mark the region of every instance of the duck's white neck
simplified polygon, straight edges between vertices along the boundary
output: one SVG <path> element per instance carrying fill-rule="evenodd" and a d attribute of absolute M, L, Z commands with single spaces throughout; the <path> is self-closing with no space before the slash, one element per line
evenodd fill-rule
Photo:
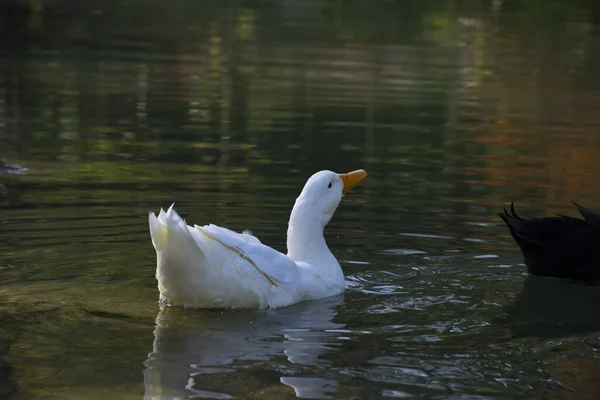
<path fill-rule="evenodd" d="M 311 204 L 299 197 L 292 211 L 288 225 L 287 238 L 287 243 L 288 255 L 295 261 L 301 261 L 319 264 L 319 267 L 325 267 L 330 266 L 339 268 L 339 264 L 327 246 L 323 233 L 324 227 L 329 219 L 327 216 L 319 215 Z"/>

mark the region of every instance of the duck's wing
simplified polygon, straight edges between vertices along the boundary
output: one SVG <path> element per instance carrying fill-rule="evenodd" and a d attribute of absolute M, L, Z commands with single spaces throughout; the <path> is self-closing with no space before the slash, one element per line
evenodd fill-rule
<path fill-rule="evenodd" d="M 580 213 L 588 224 L 594 229 L 600 230 L 600 214 L 597 213 L 578 204 L 574 202 L 573 203 L 577 208 Z"/>
<path fill-rule="evenodd" d="M 246 232 L 240 234 L 231 230 L 211 224 L 203 226 L 195 225 L 193 229 L 197 231 L 196 235 L 202 235 L 211 240 L 216 242 L 221 248 L 221 254 L 228 258 L 233 258 L 239 261 L 247 264 L 249 268 L 253 268 L 260 273 L 272 284 L 276 286 L 287 286 L 298 279 L 299 271 L 298 267 L 294 261 L 286 255 L 272 248 L 261 243 L 259 239 L 252 235 Z"/>

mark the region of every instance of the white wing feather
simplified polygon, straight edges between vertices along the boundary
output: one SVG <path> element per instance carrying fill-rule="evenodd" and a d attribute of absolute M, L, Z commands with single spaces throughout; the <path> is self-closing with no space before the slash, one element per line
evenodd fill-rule
<path fill-rule="evenodd" d="M 216 241 L 229 250 L 236 253 L 248 263 L 248 267 L 257 269 L 276 285 L 284 287 L 297 280 L 299 276 L 298 266 L 290 257 L 276 250 L 261 243 L 259 239 L 252 235 L 245 233 L 240 234 L 225 228 L 210 224 L 201 227 L 197 225 L 194 226 L 195 229 Z"/>

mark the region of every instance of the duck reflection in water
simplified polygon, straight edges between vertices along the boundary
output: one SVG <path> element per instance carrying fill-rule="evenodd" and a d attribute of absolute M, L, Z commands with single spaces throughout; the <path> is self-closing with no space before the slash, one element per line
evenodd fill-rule
<path fill-rule="evenodd" d="M 600 293 L 597 286 L 578 285 L 566 280 L 535 276 L 531 275 L 526 277 L 523 288 L 514 301 L 502 307 L 504 314 L 494 319 L 494 323 L 510 328 L 511 338 L 530 337 L 551 337 L 558 338 L 600 331 L 600 314 L 596 312 L 600 299 Z"/>
<path fill-rule="evenodd" d="M 342 304 L 343 295 L 302 303 L 288 307 L 265 312 L 254 312 L 247 310 L 221 312 L 214 310 L 185 310 L 178 308 L 162 307 L 156 318 L 153 349 L 145 363 L 146 368 L 144 372 L 145 400 L 190 398 L 199 397 L 224 398 L 249 394 L 256 382 L 257 397 L 262 389 L 268 389 L 264 384 L 273 380 L 273 371 L 279 375 L 279 381 L 274 383 L 270 389 L 285 393 L 279 382 L 293 387 L 298 397 L 313 398 L 323 398 L 336 389 L 337 381 L 315 376 L 315 369 L 325 370 L 331 366 L 329 361 L 321 356 L 336 349 L 341 343 L 344 325 L 333 322 L 336 312 L 336 307 Z M 262 372 L 264 379 L 259 379 Z"/>

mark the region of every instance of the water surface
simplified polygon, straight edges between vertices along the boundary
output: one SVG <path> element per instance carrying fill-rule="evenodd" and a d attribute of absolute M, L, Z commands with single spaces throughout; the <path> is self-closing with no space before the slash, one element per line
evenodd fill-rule
<path fill-rule="evenodd" d="M 524 215 L 575 214 L 570 199 L 599 210 L 600 102 L 600 13 L 595 2 L 539 1 L 374 1 L 317 1 L 159 2 L 77 1 L 13 1 L 0 6 L 4 43 L 0 65 L 0 158 L 28 169 L 22 174 L 0 174 L 0 397 L 9 399 L 126 398 L 274 398 L 595 399 L 600 393 L 600 293 L 596 288 L 552 279 L 526 276 L 520 253 L 496 214 L 513 199 Z M 325 234 L 348 279 L 344 295 L 267 312 L 160 309 L 154 276 L 155 256 L 147 230 L 147 213 L 174 203 L 189 223 L 214 223 L 238 230 L 251 229 L 263 242 L 284 251 L 288 213 L 304 182 L 313 172 L 324 168 L 343 172 L 364 167 L 370 177 L 345 198 Z"/>

